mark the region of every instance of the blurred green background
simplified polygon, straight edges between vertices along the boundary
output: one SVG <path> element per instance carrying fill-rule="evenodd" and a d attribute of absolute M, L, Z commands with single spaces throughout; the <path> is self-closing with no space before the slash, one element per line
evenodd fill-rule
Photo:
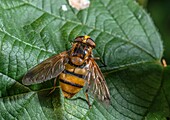
<path fill-rule="evenodd" d="M 167 64 L 170 64 L 170 0 L 137 0 L 146 10 L 150 15 L 152 18 L 162 38 L 164 47 L 164 54 L 163 58 L 166 60 Z"/>

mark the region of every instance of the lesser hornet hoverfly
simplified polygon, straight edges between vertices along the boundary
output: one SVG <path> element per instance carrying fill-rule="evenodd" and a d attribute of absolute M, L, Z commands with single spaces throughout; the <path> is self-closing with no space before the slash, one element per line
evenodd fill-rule
<path fill-rule="evenodd" d="M 93 58 L 92 50 L 96 46 L 94 42 L 90 37 L 91 36 L 86 36 L 82 36 L 76 37 L 72 45 L 72 48 L 57 55 L 51 57 L 34 67 L 29 71 L 28 71 L 21 82 L 25 85 L 29 85 L 39 83 L 55 78 L 57 79 L 59 76 L 59 84 L 62 90 L 63 96 L 66 98 L 71 98 L 77 93 L 81 90 L 81 88 L 85 87 L 85 93 L 86 97 L 89 107 L 91 106 L 89 100 L 88 94 L 89 92 L 101 101 L 106 102 L 110 102 L 110 94 L 104 77 L 100 69 L 95 61 L 95 58 Z"/>

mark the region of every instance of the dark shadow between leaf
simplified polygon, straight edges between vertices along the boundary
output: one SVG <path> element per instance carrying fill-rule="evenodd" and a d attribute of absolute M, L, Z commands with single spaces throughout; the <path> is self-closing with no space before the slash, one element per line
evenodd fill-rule
<path fill-rule="evenodd" d="M 57 119 L 62 120 L 64 115 L 63 116 L 63 112 L 62 103 L 60 97 L 60 90 L 58 87 L 53 93 L 49 94 L 51 90 L 52 89 L 48 90 L 40 91 L 38 92 L 38 96 L 39 102 L 42 108 L 42 110 L 46 116 L 48 116 L 49 119 Z"/>

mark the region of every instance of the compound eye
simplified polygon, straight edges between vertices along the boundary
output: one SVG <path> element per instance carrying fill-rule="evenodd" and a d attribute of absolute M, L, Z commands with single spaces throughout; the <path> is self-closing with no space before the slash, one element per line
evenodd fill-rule
<path fill-rule="evenodd" d="M 80 37 L 76 37 L 74 41 L 77 42 L 82 42 L 83 41 L 82 36 L 78 36 Z"/>
<path fill-rule="evenodd" d="M 96 44 L 94 42 L 90 37 L 88 40 L 87 38 L 87 44 L 94 48 L 95 48 Z"/>

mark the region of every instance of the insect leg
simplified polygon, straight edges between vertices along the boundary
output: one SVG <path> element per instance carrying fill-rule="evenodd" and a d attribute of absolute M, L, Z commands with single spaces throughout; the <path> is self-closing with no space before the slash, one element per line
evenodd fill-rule
<path fill-rule="evenodd" d="M 89 106 L 89 110 L 91 107 L 91 105 L 89 99 L 88 93 L 88 89 L 86 89 L 85 93 L 87 102 Z"/>
<path fill-rule="evenodd" d="M 96 60 L 100 60 L 100 57 L 95 57 L 92 59 Z"/>
<path fill-rule="evenodd" d="M 103 67 L 107 67 L 107 65 L 99 58 L 101 57 L 95 57 L 92 59 L 97 60 L 99 60 L 103 66 L 100 66 L 100 68 Z"/>
<path fill-rule="evenodd" d="M 54 87 L 53 88 L 48 95 L 49 95 L 54 92 L 56 88 L 56 84 L 57 78 L 55 78 L 54 81 Z"/>
<path fill-rule="evenodd" d="M 89 108 L 91 108 L 90 99 L 89 101 L 88 91 L 90 87 L 90 81 L 91 73 L 90 70 L 87 76 L 88 77 L 87 80 L 88 80 L 87 83 L 87 87 L 85 93 L 86 99 L 89 106 Z"/>

